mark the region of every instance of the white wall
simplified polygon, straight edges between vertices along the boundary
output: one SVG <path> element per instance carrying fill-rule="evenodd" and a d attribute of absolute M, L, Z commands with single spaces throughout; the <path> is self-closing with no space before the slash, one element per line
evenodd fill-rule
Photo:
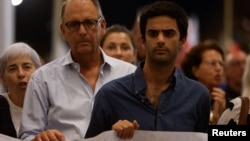
<path fill-rule="evenodd" d="M 11 4 L 11 0 L 0 0 L 0 34 L 0 53 L 11 44 L 13 43 L 15 34 L 14 31 L 15 24 L 14 15 L 14 8 Z M 3 89 L 0 82 L 0 93 L 4 92 L 3 91 Z"/>
<path fill-rule="evenodd" d="M 52 50 L 50 58 L 50 60 L 52 60 L 61 56 L 65 55 L 68 50 L 68 47 L 62 38 L 60 31 L 60 27 L 59 26 L 61 22 L 61 17 L 60 19 L 61 11 L 61 7 L 63 0 L 54 0 L 53 7 L 54 5 L 53 9 L 52 18 L 53 22 L 52 33 L 52 47 L 51 45 Z"/>
<path fill-rule="evenodd" d="M 14 27 L 15 27 L 14 8 L 11 4 L 11 0 L 0 0 L 0 33 L 0 52 L 1 52 L 8 46 L 13 43 L 15 34 L 14 31 L 15 31 Z"/>

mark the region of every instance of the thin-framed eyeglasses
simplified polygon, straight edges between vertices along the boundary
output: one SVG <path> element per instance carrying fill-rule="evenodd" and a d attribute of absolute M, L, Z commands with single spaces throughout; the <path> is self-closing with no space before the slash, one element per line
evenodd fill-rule
<path fill-rule="evenodd" d="M 204 61 L 205 64 L 211 67 L 216 67 L 217 65 L 218 63 L 220 67 L 224 67 L 225 65 L 225 63 L 221 61 Z"/>
<path fill-rule="evenodd" d="M 97 23 L 101 21 L 102 17 L 99 17 L 97 20 L 93 19 L 89 19 L 82 21 L 84 22 L 75 21 L 71 21 L 63 23 L 68 29 L 68 30 L 72 32 L 74 31 L 78 31 L 80 27 L 80 25 L 83 25 L 84 26 L 86 30 L 91 30 L 96 28 L 97 24 Z"/>
<path fill-rule="evenodd" d="M 233 60 L 228 63 L 228 64 L 234 67 L 243 66 L 245 66 L 246 62 L 245 60 Z"/>

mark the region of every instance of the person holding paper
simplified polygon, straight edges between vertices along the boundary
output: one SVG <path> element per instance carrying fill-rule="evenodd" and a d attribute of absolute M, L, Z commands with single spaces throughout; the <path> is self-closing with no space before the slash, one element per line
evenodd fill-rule
<path fill-rule="evenodd" d="M 71 141 L 83 139 L 88 127 L 95 97 L 99 89 L 106 83 L 112 80 L 129 74 L 135 71 L 136 66 L 130 63 L 119 60 L 106 55 L 100 46 L 100 40 L 106 29 L 106 21 L 102 13 L 101 7 L 98 0 L 66 0 L 62 3 L 61 16 L 61 21 L 60 28 L 62 36 L 70 48 L 65 55 L 46 64 L 35 72 L 30 79 L 25 96 L 22 116 L 20 130 L 17 137 L 23 140 L 42 141 Z"/>
<path fill-rule="evenodd" d="M 92 113 L 91 120 L 85 138 L 93 137 L 103 132 L 111 129 L 116 131 L 118 137 L 124 139 L 128 139 L 133 137 L 135 130 L 168 131 L 195 132 L 200 132 L 207 133 L 210 111 L 210 98 L 208 89 L 200 83 L 194 80 L 187 78 L 176 66 L 176 59 L 178 54 L 186 40 L 188 24 L 188 17 L 185 11 L 175 3 L 166 1 L 156 1 L 156 2 L 146 6 L 142 9 L 140 17 L 140 29 L 143 42 L 146 49 L 146 56 L 145 61 L 141 62 L 134 73 L 112 81 L 104 85 L 97 93 Z"/>

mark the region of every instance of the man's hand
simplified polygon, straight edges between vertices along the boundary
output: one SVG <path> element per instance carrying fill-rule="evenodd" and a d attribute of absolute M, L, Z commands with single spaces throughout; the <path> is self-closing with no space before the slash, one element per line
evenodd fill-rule
<path fill-rule="evenodd" d="M 122 139 L 131 139 L 133 137 L 135 130 L 139 128 L 139 125 L 135 119 L 133 122 L 131 122 L 127 120 L 121 120 L 117 121 L 112 127 L 112 130 L 115 130 L 117 132 L 117 136 Z"/>
<path fill-rule="evenodd" d="M 44 131 L 37 135 L 32 141 L 66 141 L 66 140 L 63 134 L 60 132 L 56 130 L 47 130 L 45 131 Z"/>

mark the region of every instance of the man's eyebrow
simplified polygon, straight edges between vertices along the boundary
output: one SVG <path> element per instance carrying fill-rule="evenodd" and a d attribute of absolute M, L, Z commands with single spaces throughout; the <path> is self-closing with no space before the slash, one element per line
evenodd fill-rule
<path fill-rule="evenodd" d="M 158 29 L 160 30 L 156 29 L 148 29 L 148 31 L 176 31 L 173 29 Z"/>

